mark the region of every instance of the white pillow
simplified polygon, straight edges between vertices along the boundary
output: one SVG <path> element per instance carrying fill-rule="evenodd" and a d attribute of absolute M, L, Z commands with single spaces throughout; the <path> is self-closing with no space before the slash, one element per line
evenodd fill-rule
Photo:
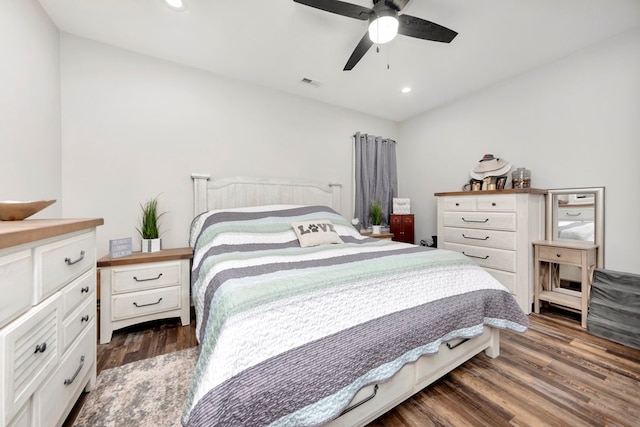
<path fill-rule="evenodd" d="M 296 222 L 291 224 L 298 238 L 301 247 L 308 247 L 329 244 L 343 244 L 342 240 L 336 232 L 333 224 L 328 220 L 309 220 L 311 221 Z"/>

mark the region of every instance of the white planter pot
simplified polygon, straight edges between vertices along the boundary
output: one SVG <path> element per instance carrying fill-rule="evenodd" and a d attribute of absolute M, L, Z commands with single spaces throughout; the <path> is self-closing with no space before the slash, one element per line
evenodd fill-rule
<path fill-rule="evenodd" d="M 161 240 L 162 239 L 159 238 L 155 239 L 142 239 L 141 242 L 141 251 L 143 252 L 147 252 L 147 253 L 160 251 L 162 248 Z"/>
<path fill-rule="evenodd" d="M 372 225 L 372 234 L 377 235 L 381 234 L 381 225 Z"/>

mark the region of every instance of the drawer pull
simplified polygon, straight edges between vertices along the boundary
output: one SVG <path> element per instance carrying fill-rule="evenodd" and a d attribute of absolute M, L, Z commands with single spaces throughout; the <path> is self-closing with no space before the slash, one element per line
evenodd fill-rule
<path fill-rule="evenodd" d="M 463 251 L 462 254 L 472 258 L 483 259 L 485 260 L 489 258 L 489 255 L 483 256 L 485 257 L 471 255 L 467 254 Z"/>
<path fill-rule="evenodd" d="M 491 205 L 494 207 L 498 205 L 494 202 L 493 201 Z"/>
<path fill-rule="evenodd" d="M 85 286 L 87 287 L 82 287 L 81 289 L 81 293 L 88 293 L 89 291 L 89 286 Z"/>
<path fill-rule="evenodd" d="M 557 252 L 556 257 L 561 258 L 561 254 L 559 252 L 558 254 Z"/>
<path fill-rule="evenodd" d="M 137 282 L 141 282 L 157 280 L 162 276 L 162 273 L 159 273 L 157 277 L 148 278 L 146 279 L 139 279 L 135 276 L 132 278 Z"/>
<path fill-rule="evenodd" d="M 73 265 L 83 260 L 85 256 L 85 251 L 81 251 L 80 253 L 80 257 L 74 261 L 73 261 L 69 258 L 65 258 L 65 263 L 70 266 L 71 265 Z"/>
<path fill-rule="evenodd" d="M 373 399 L 376 395 L 379 387 L 377 383 L 374 387 L 372 394 L 365 398 L 359 402 L 352 405 L 345 409 L 340 415 L 341 416 L 350 411 Z"/>
<path fill-rule="evenodd" d="M 460 203 L 455 203 L 456 206 L 460 206 Z"/>
<path fill-rule="evenodd" d="M 487 218 L 484 220 L 468 220 L 463 217 L 461 217 L 463 222 L 472 223 L 487 223 L 489 220 L 489 218 Z"/>
<path fill-rule="evenodd" d="M 484 241 L 489 239 L 489 236 L 487 236 L 483 238 L 468 236 L 466 236 L 463 232 L 462 234 L 463 238 L 468 239 L 476 240 L 480 240 Z"/>
<path fill-rule="evenodd" d="M 140 305 L 135 302 L 133 302 L 133 305 L 139 308 L 149 306 L 155 305 L 159 304 L 162 300 L 162 296 L 158 301 L 154 303 L 144 304 L 140 304 Z"/>
<path fill-rule="evenodd" d="M 81 323 L 87 321 L 88 323 L 89 319 L 89 315 L 85 315 L 81 317 Z"/>
<path fill-rule="evenodd" d="M 449 343 L 446 343 L 447 348 L 450 350 L 452 350 L 470 340 L 468 339 L 463 339 L 463 340 L 453 345 Z"/>
<path fill-rule="evenodd" d="M 43 353 L 45 352 L 47 347 L 46 342 L 41 343 L 43 344 L 38 344 L 35 349 L 34 354 L 37 353 Z"/>
<path fill-rule="evenodd" d="M 84 364 L 85 356 L 81 356 L 80 361 L 80 365 L 72 377 L 64 380 L 64 385 L 68 385 L 72 384 L 82 369 Z"/>
<path fill-rule="evenodd" d="M 566 215 L 567 216 L 571 216 L 576 217 L 581 215 L 581 212 L 575 213 L 571 213 L 567 212 Z"/>

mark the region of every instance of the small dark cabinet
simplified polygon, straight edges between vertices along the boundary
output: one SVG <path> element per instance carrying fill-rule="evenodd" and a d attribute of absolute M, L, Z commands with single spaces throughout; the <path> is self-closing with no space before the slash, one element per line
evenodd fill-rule
<path fill-rule="evenodd" d="M 390 232 L 394 235 L 393 240 L 396 241 L 414 244 L 414 214 L 390 214 Z"/>

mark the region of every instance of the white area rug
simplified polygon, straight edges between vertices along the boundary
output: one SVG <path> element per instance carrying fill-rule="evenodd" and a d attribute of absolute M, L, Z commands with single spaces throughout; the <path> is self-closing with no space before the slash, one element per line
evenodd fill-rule
<path fill-rule="evenodd" d="M 181 426 L 180 420 L 187 392 L 193 373 L 198 354 L 198 347 L 187 349 L 127 364 L 122 366 L 102 371 L 97 379 L 96 387 L 88 395 L 74 425 L 80 427 L 89 426 L 93 427 L 148 426 L 158 427 L 169 426 Z"/>

